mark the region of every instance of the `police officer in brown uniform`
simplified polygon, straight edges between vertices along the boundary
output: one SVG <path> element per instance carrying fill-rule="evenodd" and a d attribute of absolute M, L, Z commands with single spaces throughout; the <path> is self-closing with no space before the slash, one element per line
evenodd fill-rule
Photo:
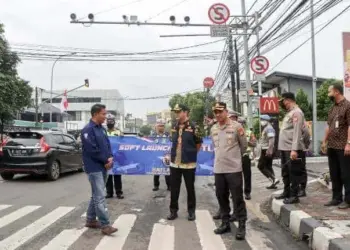
<path fill-rule="evenodd" d="M 173 220 L 178 217 L 177 213 L 179 208 L 178 203 L 182 179 L 182 175 L 184 178 L 187 193 L 187 198 L 188 220 L 191 221 L 195 220 L 196 199 L 195 190 L 195 178 L 197 155 L 201 148 L 202 142 L 202 138 L 198 127 L 193 122 L 189 121 L 189 115 L 190 109 L 186 106 L 181 104 L 177 104 L 172 110 L 177 115 L 177 121 L 171 131 L 171 136 L 172 144 L 171 153 L 170 176 L 171 195 L 170 208 L 170 215 L 166 218 L 169 220 Z"/>
<path fill-rule="evenodd" d="M 297 106 L 294 93 L 287 92 L 282 94 L 282 98 L 280 100 L 280 104 L 283 109 L 287 111 L 282 123 L 282 126 L 280 130 L 278 148 L 281 153 L 281 167 L 284 186 L 284 190 L 282 194 L 276 197 L 276 199 L 284 199 L 284 204 L 291 204 L 299 202 L 298 194 L 300 185 L 302 183 L 305 166 L 302 159 L 305 158 L 304 145 L 302 135 L 302 130 L 305 122 L 304 115 L 301 109 Z"/>
<path fill-rule="evenodd" d="M 233 200 L 235 216 L 239 222 L 239 226 L 236 233 L 236 239 L 241 240 L 245 238 L 245 225 L 247 217 L 247 212 L 243 195 L 242 156 L 247 148 L 247 141 L 244 129 L 239 123 L 228 118 L 228 113 L 225 102 L 218 102 L 213 108 L 217 121 L 217 122 L 211 129 L 211 136 L 213 141 L 215 156 L 214 165 L 215 183 L 218 201 L 219 202 L 222 219 L 222 223 L 218 228 L 214 230 L 214 234 L 222 234 L 231 231 L 230 222 L 230 213 L 229 196 L 231 191 Z"/>
<path fill-rule="evenodd" d="M 340 209 L 345 209 L 350 208 L 350 102 L 346 100 L 343 94 L 343 85 L 337 84 L 329 87 L 328 94 L 329 98 L 335 103 L 330 110 L 328 116 L 328 120 L 327 122 L 328 126 L 325 132 L 325 136 L 322 147 L 322 151 L 327 151 L 329 164 L 329 168 L 332 185 L 332 191 L 333 193 L 331 201 L 324 205 L 329 206 L 339 206 Z M 344 200 L 342 192 L 344 186 L 345 191 Z M 326 145 L 328 141 L 328 151 Z"/>

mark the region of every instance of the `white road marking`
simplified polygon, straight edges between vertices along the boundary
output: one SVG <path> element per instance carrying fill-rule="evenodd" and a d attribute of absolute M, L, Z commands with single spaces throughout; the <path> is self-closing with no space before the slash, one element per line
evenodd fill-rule
<path fill-rule="evenodd" d="M 3 210 L 4 210 L 12 206 L 13 205 L 0 205 L 0 211 Z"/>
<path fill-rule="evenodd" d="M 86 218 L 87 214 L 86 212 L 81 215 L 82 218 Z"/>
<path fill-rule="evenodd" d="M 118 228 L 118 231 L 112 235 L 103 237 L 99 244 L 98 245 L 95 250 L 122 250 L 123 247 L 126 241 L 127 237 L 135 223 L 137 216 L 134 214 L 122 214 L 124 215 L 120 215 L 113 225 L 114 227 Z"/>
<path fill-rule="evenodd" d="M 174 226 L 166 225 L 164 225 L 156 223 L 157 224 L 154 224 L 152 233 L 150 241 L 148 248 L 148 250 L 174 250 L 175 248 L 175 231 Z"/>
<path fill-rule="evenodd" d="M 1 218 L 0 219 L 0 228 L 2 228 L 21 218 L 34 211 L 40 208 L 42 206 L 25 206 Z"/>
<path fill-rule="evenodd" d="M 5 250 L 14 250 L 16 249 L 29 240 L 34 237 L 47 228 L 59 219 L 74 209 L 74 207 L 58 207 L 58 208 L 42 217 L 31 224 L 13 234 L 4 240 L 0 241 L 0 249 Z"/>
<path fill-rule="evenodd" d="M 197 227 L 197 231 L 199 235 L 200 241 L 200 243 L 203 249 L 208 250 L 225 250 L 227 249 L 220 235 L 216 235 L 213 231 L 216 227 L 214 222 L 208 210 L 197 210 L 196 213 L 196 217 L 197 217 L 195 222 Z"/>
<path fill-rule="evenodd" d="M 71 229 L 62 231 L 62 232 L 53 239 L 45 246 L 40 250 L 66 250 L 83 234 L 87 229 L 88 228 L 83 228 L 81 229 Z"/>

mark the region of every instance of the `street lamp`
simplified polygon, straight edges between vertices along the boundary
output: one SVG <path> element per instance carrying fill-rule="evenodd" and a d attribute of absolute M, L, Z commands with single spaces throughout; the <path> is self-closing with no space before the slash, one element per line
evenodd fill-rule
<path fill-rule="evenodd" d="M 51 79 L 50 96 L 50 122 L 52 122 L 52 96 L 53 92 L 52 94 L 53 88 L 53 76 L 54 68 L 57 62 L 62 58 L 66 56 L 75 55 L 76 53 L 77 52 L 72 52 L 72 53 L 61 55 L 55 60 L 52 66 L 51 73 Z"/>

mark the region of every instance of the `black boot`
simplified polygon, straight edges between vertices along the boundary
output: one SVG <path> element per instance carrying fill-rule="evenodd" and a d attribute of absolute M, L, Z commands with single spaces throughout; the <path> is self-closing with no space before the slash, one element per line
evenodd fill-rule
<path fill-rule="evenodd" d="M 193 211 L 189 211 L 188 214 L 188 221 L 194 221 L 196 218 L 195 212 Z"/>
<path fill-rule="evenodd" d="M 229 222 L 222 222 L 222 223 L 219 227 L 214 230 L 214 233 L 217 234 L 221 235 L 222 234 L 229 232 L 231 232 L 231 228 Z"/>
<path fill-rule="evenodd" d="M 286 204 L 295 204 L 300 202 L 299 198 L 297 197 L 292 197 L 284 199 L 283 203 Z"/>
<path fill-rule="evenodd" d="M 154 191 L 158 191 L 159 189 L 160 188 L 156 186 L 151 190 Z"/>
<path fill-rule="evenodd" d="M 243 240 L 245 239 L 246 231 L 246 222 L 244 220 L 240 220 L 242 221 L 239 221 L 239 224 L 238 228 L 236 232 L 236 239 L 239 240 Z"/>
<path fill-rule="evenodd" d="M 287 199 L 289 198 L 289 195 L 287 193 L 283 193 L 275 197 L 276 200 Z"/>
<path fill-rule="evenodd" d="M 113 194 L 107 194 L 105 197 L 106 199 L 113 198 Z"/>
<path fill-rule="evenodd" d="M 237 220 L 237 219 L 234 213 L 232 214 L 231 215 L 229 221 L 232 222 L 238 221 Z"/>
<path fill-rule="evenodd" d="M 124 198 L 123 194 L 119 193 L 121 194 L 117 194 L 117 198 L 120 199 L 124 199 Z"/>
<path fill-rule="evenodd" d="M 221 219 L 221 212 L 219 208 L 217 212 L 213 217 L 214 218 L 212 219 L 217 220 Z"/>
<path fill-rule="evenodd" d="M 298 192 L 298 197 L 306 197 L 306 193 L 305 189 L 300 189 Z"/>
<path fill-rule="evenodd" d="M 177 212 L 173 211 L 171 211 L 167 218 L 167 220 L 174 220 L 178 217 Z"/>

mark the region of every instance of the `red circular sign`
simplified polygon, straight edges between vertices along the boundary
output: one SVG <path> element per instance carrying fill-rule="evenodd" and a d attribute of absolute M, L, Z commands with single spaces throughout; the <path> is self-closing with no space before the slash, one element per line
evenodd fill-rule
<path fill-rule="evenodd" d="M 230 17 L 230 12 L 229 8 L 225 5 L 221 3 L 217 3 L 215 4 L 214 4 L 209 8 L 208 13 L 209 19 L 215 24 L 223 24 L 227 22 Z"/>
<path fill-rule="evenodd" d="M 250 65 L 252 70 L 257 74 L 262 74 L 266 72 L 268 70 L 269 66 L 269 62 L 267 58 L 263 56 L 258 56 L 254 58 L 251 61 Z"/>
<path fill-rule="evenodd" d="M 203 82 L 204 87 L 207 88 L 212 88 L 214 85 L 214 79 L 210 77 L 206 77 Z"/>

